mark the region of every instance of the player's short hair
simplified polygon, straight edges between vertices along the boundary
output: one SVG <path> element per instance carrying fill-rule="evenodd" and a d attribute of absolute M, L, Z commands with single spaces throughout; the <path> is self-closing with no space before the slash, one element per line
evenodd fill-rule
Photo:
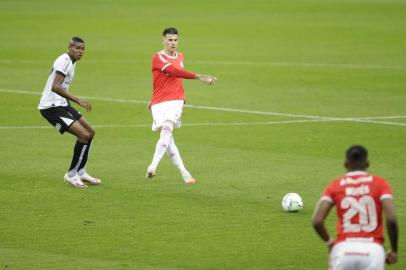
<path fill-rule="evenodd" d="M 346 152 L 346 157 L 347 161 L 356 164 L 364 164 L 368 159 L 368 152 L 366 148 L 364 146 L 360 145 L 352 145 Z"/>
<path fill-rule="evenodd" d="M 164 28 L 163 35 L 164 36 L 168 34 L 178 34 L 178 30 L 176 28 L 170 27 L 165 29 Z"/>
<path fill-rule="evenodd" d="M 85 43 L 83 39 L 77 36 L 73 36 L 75 37 L 72 37 L 70 43 L 78 42 L 83 43 Z"/>

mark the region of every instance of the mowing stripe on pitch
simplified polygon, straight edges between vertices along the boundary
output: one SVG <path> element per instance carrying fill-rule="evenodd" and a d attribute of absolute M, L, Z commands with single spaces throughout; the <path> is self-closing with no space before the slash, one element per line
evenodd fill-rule
<path fill-rule="evenodd" d="M 306 62 L 289 62 L 281 61 L 277 62 L 271 61 L 261 61 L 257 62 L 251 61 L 233 61 L 211 60 L 197 60 L 188 62 L 193 63 L 199 64 L 220 65 L 253 66 L 260 66 L 281 67 L 285 66 L 290 67 L 334 68 L 349 69 L 385 69 L 402 70 L 406 69 L 406 66 L 400 65 L 367 64 L 339 63 L 328 63 Z M 148 63 L 150 62 L 125 59 L 107 60 L 92 60 L 90 59 L 85 61 L 88 63 L 95 64 L 103 63 L 114 64 L 125 64 L 144 63 Z M 1 59 L 0 63 L 8 64 L 17 63 L 28 64 L 32 64 L 41 62 L 41 60 L 15 59 Z"/>
<path fill-rule="evenodd" d="M 390 69 L 401 70 L 406 69 L 406 66 L 398 65 L 392 65 L 370 64 L 354 64 L 332 63 L 325 63 L 303 62 L 264 62 L 242 61 L 219 61 L 201 60 L 199 61 L 195 61 L 196 63 L 201 64 L 227 65 L 238 65 L 261 66 L 274 66 L 278 67 L 282 66 L 297 67 L 305 67 L 328 68 L 337 68 L 358 69 Z"/>
<path fill-rule="evenodd" d="M 310 115 L 294 114 L 273 112 L 269 112 L 261 111 L 240 109 L 221 107 L 206 106 L 194 105 L 186 104 L 185 107 L 196 109 L 219 111 L 242 113 L 262 115 L 280 116 L 296 118 L 303 118 L 319 120 L 328 121 L 337 121 L 358 122 L 379 124 L 399 126 L 405 126 L 406 124 L 402 123 L 379 121 L 373 119 L 387 119 L 406 118 L 406 115 L 392 116 L 361 117 L 330 117 Z M 81 96 L 79 97 L 91 100 L 114 102 L 121 103 L 144 104 L 148 104 L 148 101 L 136 100 L 114 98 L 85 96 Z M 0 88 L 0 92 L 7 93 L 19 94 L 34 95 L 38 96 L 41 93 L 30 91 L 22 90 L 4 89 Z"/>

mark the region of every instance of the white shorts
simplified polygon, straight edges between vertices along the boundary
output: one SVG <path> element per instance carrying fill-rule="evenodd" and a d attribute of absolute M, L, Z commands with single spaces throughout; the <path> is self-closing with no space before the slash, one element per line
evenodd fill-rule
<path fill-rule="evenodd" d="M 378 270 L 383 270 L 385 263 L 385 252 L 383 246 L 377 243 L 373 242 L 345 241 L 340 242 L 334 246 L 329 256 L 329 270 L 349 270 L 353 269 Z"/>
<path fill-rule="evenodd" d="M 181 125 L 181 118 L 183 109 L 184 101 L 182 100 L 174 100 L 172 101 L 166 101 L 161 103 L 155 104 L 151 106 L 151 110 L 153 118 L 152 129 L 153 131 L 157 131 L 161 126 L 162 128 L 163 123 L 168 120 L 174 122 L 175 126 L 173 127 L 179 128 Z"/>

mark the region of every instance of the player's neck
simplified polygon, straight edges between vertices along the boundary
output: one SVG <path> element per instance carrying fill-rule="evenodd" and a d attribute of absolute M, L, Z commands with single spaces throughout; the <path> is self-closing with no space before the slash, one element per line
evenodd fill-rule
<path fill-rule="evenodd" d="M 71 56 L 69 52 L 66 54 L 68 54 L 73 64 L 74 63 L 76 62 L 76 59 L 75 59 Z"/>
<path fill-rule="evenodd" d="M 165 49 L 164 48 L 164 53 L 169 56 L 174 57 L 177 55 L 176 51 L 169 51 Z"/>

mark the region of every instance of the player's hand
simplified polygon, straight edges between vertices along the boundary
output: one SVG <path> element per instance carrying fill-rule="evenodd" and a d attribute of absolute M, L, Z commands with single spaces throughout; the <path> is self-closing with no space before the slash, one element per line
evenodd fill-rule
<path fill-rule="evenodd" d="M 330 253 L 335 243 L 336 242 L 332 239 L 330 239 L 326 244 L 328 249 L 328 253 Z"/>
<path fill-rule="evenodd" d="M 80 106 L 86 109 L 87 112 L 91 111 L 92 107 L 92 105 L 87 101 L 83 100 L 79 100 L 78 102 L 79 106 Z"/>
<path fill-rule="evenodd" d="M 391 250 L 389 250 L 386 255 L 386 263 L 389 264 L 395 264 L 397 261 L 397 254 Z"/>
<path fill-rule="evenodd" d="M 198 75 L 198 79 L 203 82 L 209 85 L 214 85 L 217 80 L 217 78 L 213 76 L 207 75 Z"/>
<path fill-rule="evenodd" d="M 147 106 L 147 110 L 150 111 L 151 111 L 151 106 L 152 102 L 150 101 Z"/>

